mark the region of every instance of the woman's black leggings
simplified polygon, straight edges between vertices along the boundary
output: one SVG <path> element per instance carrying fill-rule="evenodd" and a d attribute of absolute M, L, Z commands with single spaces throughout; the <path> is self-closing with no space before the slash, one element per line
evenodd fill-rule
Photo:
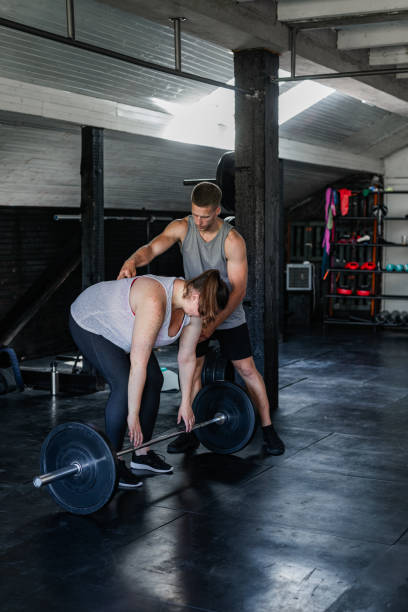
<path fill-rule="evenodd" d="M 128 383 L 130 367 L 130 361 L 129 354 L 103 337 L 83 329 L 70 316 L 69 321 L 70 332 L 75 343 L 82 354 L 100 373 L 104 377 L 110 388 L 110 395 L 105 410 L 105 431 L 115 450 L 119 451 L 122 447 L 127 425 L 128 405 Z M 146 381 L 141 401 L 140 420 L 144 441 L 151 440 L 160 402 L 160 394 L 163 382 L 163 376 L 157 360 L 152 351 L 147 367 Z"/>

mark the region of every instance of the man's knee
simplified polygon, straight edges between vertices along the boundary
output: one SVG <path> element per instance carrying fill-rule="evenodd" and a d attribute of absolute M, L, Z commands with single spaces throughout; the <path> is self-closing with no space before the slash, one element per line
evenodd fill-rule
<path fill-rule="evenodd" d="M 244 379 L 253 377 L 259 375 L 255 365 L 254 361 L 252 357 L 248 357 L 248 358 L 236 361 L 232 361 L 233 364 L 239 375 Z"/>

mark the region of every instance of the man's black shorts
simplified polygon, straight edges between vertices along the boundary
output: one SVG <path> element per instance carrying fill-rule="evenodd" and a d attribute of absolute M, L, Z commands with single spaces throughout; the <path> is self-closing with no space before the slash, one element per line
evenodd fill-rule
<path fill-rule="evenodd" d="M 244 359 L 252 356 L 252 351 L 247 323 L 243 323 L 243 324 L 233 328 L 228 329 L 216 330 L 210 338 L 198 344 L 196 348 L 196 356 L 201 357 L 207 353 L 210 340 L 217 339 L 220 345 L 221 354 L 227 359 L 232 361 Z"/>

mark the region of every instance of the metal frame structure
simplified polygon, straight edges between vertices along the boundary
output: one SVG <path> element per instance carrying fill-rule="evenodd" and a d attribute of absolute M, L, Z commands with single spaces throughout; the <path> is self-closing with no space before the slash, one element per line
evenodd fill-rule
<path fill-rule="evenodd" d="M 75 37 L 74 0 L 66 0 L 67 36 L 64 36 L 38 28 L 4 18 L 0 18 L 0 26 L 18 31 L 85 51 L 97 54 L 152 70 L 165 73 L 174 76 L 207 84 L 212 86 L 240 92 L 249 95 L 257 95 L 257 92 L 238 88 L 234 85 L 181 70 L 181 39 L 180 24 L 185 18 L 177 17 L 170 18 L 174 25 L 175 43 L 175 68 L 169 67 L 130 56 L 126 54 L 78 40 Z"/>
<path fill-rule="evenodd" d="M 67 37 L 61 35 L 4 18 L 0 18 L 0 27 L 4 27 L 93 53 L 101 55 L 148 69 L 226 89 L 254 96 L 260 95 L 258 91 L 246 90 L 224 82 L 183 71 L 181 67 L 181 22 L 186 20 L 182 17 L 173 17 L 169 18 L 174 27 L 175 69 L 163 65 L 147 61 L 79 40 L 75 39 L 75 23 L 74 0 L 66 0 Z M 394 68 L 385 68 L 306 75 L 296 76 L 296 43 L 298 31 L 309 29 L 326 29 L 350 23 L 361 23 L 361 17 L 348 22 L 332 20 L 304 22 L 288 23 L 289 31 L 291 59 L 291 77 L 270 78 L 272 82 L 292 82 L 308 80 L 319 80 L 354 77 L 390 75 L 408 73 L 408 67 Z M 408 12 L 390 13 L 389 20 L 396 20 L 405 16 Z"/>
<path fill-rule="evenodd" d="M 325 20 L 299 21 L 287 23 L 289 30 L 289 43 L 291 56 L 290 61 L 291 73 L 290 77 L 282 77 L 275 79 L 271 79 L 275 82 L 294 82 L 299 81 L 353 77 L 374 76 L 391 75 L 408 73 L 408 67 L 381 68 L 343 72 L 338 72 L 296 76 L 296 44 L 298 32 L 304 30 L 308 30 L 329 29 L 338 27 L 342 25 L 355 25 L 365 23 L 373 23 L 378 21 L 378 14 L 367 16 L 352 16 L 348 18 Z M 387 13 L 386 21 L 397 21 L 408 17 L 408 11 L 401 11 Z"/>

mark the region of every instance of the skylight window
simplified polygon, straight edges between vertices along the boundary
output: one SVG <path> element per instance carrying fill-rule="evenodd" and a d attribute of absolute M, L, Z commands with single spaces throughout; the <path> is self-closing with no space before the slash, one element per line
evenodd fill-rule
<path fill-rule="evenodd" d="M 234 98 L 234 91 L 218 88 L 202 99 L 192 104 L 186 105 L 171 102 L 157 98 L 151 98 L 154 103 L 172 116 L 163 130 L 161 137 L 170 140 L 230 150 L 235 147 Z M 304 81 L 293 87 L 279 96 L 279 126 L 332 94 L 336 90 L 313 81 Z M 288 72 L 280 69 L 279 76 L 289 76 Z M 235 81 L 231 80 L 231 84 Z"/>
<path fill-rule="evenodd" d="M 281 125 L 314 105 L 334 93 L 335 89 L 320 84 L 314 81 L 303 81 L 293 87 L 279 96 L 279 125 Z M 279 76 L 289 76 L 289 73 L 283 70 L 279 70 Z"/>

